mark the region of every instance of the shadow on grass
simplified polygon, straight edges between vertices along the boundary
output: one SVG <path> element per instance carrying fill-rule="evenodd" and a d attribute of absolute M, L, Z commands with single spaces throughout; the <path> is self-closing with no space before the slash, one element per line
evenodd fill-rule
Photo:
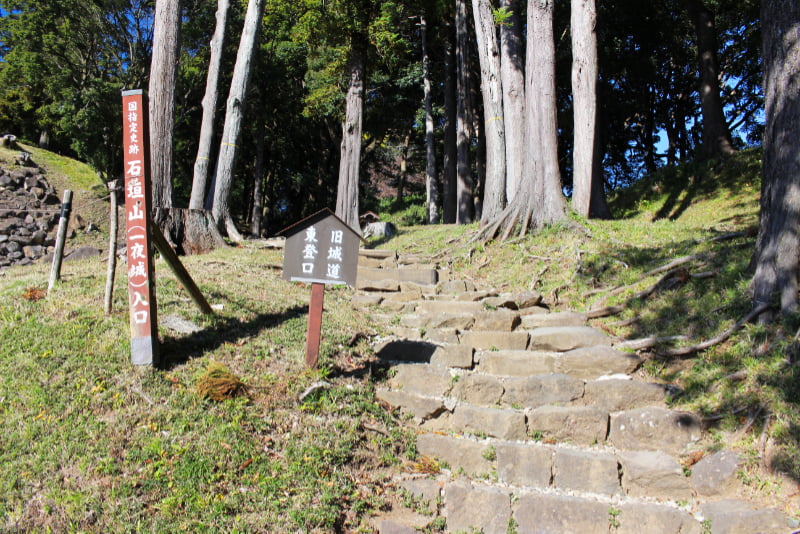
<path fill-rule="evenodd" d="M 227 343 L 233 343 L 244 338 L 257 336 L 264 330 L 273 328 L 291 319 L 307 315 L 308 309 L 306 305 L 300 306 L 296 305 L 281 312 L 275 313 L 262 313 L 247 321 L 234 317 L 220 318 L 213 326 L 188 335 L 178 336 L 164 336 L 160 346 L 161 360 L 159 368 L 163 370 L 169 370 L 188 361 L 193 358 L 202 356 L 205 352 L 214 350 Z"/>
<path fill-rule="evenodd" d="M 664 380 L 678 382 L 684 390 L 674 399 L 679 405 L 698 410 L 709 428 L 723 430 L 739 440 L 747 435 L 755 436 L 756 443 L 767 424 L 766 432 L 777 444 L 768 461 L 769 466 L 800 482 L 800 465 L 796 460 L 800 447 L 800 367 L 791 363 L 784 332 L 796 332 L 798 324 L 764 325 L 747 325 L 725 342 L 687 356 L 661 356 L 656 349 L 649 356 L 648 370 Z M 590 287 L 622 262 L 636 272 L 647 272 L 666 265 L 682 254 L 699 258 L 679 266 L 687 271 L 677 273 L 648 297 L 639 298 L 634 295 L 665 275 L 665 269 L 630 289 L 631 296 L 621 302 L 630 317 L 626 338 L 630 339 L 682 335 L 690 338 L 681 345 L 692 345 L 715 337 L 747 314 L 752 306 L 747 292 L 748 266 L 753 247 L 752 237 L 742 236 L 736 240 L 704 241 L 687 240 L 671 243 L 670 248 L 616 246 L 585 261 L 580 275 Z M 696 273 L 714 273 L 708 277 L 691 278 Z M 590 308 L 600 307 L 596 301 Z"/>

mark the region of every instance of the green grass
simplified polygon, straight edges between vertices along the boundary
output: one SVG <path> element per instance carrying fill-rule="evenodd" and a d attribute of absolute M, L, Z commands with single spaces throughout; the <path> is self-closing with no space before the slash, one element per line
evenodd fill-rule
<path fill-rule="evenodd" d="M 205 328 L 198 334 L 184 335 L 161 329 L 164 364 L 160 369 L 134 368 L 130 363 L 124 270 L 118 274 L 114 312 L 109 318 L 102 315 L 103 264 L 95 261 L 63 264 L 63 279 L 46 298 L 28 301 L 29 288 L 46 286 L 46 266 L 11 270 L 0 281 L 0 490 L 0 530 L 108 532 L 262 532 L 362 530 L 369 511 L 381 506 L 381 472 L 405 458 L 408 438 L 392 417 L 374 402 L 371 379 L 348 378 L 344 373 L 368 373 L 368 351 L 364 343 L 349 348 L 346 341 L 367 322 L 348 306 L 346 291 L 327 291 L 320 370 L 312 373 L 302 365 L 309 288 L 284 282 L 270 266 L 280 262 L 279 253 L 233 248 L 184 261 L 212 303 L 225 306 L 213 318 L 200 315 L 162 261 L 157 265 L 159 314 L 177 314 Z M 195 392 L 195 383 L 212 361 L 221 363 L 250 387 L 250 395 L 214 403 Z M 298 395 L 312 382 L 326 376 L 334 385 L 299 402 Z M 365 430 L 361 422 L 385 428 L 391 438 Z"/>

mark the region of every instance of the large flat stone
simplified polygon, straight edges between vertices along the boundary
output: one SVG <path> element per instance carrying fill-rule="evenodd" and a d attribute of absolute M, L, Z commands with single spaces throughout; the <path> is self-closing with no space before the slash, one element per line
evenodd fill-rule
<path fill-rule="evenodd" d="M 468 474 L 486 474 L 492 470 L 492 464 L 487 458 L 490 445 L 473 440 L 429 433 L 422 433 L 417 438 L 417 449 L 419 453 L 445 463 L 454 471 L 461 469 Z"/>
<path fill-rule="evenodd" d="M 520 317 L 518 313 L 510 310 L 496 310 L 476 313 L 475 322 L 473 326 L 473 330 L 504 331 L 509 332 L 514 330 L 520 323 Z"/>
<path fill-rule="evenodd" d="M 419 318 L 420 326 L 429 329 L 440 329 L 444 328 L 461 330 L 465 330 L 471 328 L 475 322 L 475 318 L 473 314 L 453 313 L 440 313 L 436 314 L 428 313 L 424 313 L 417 316 Z"/>
<path fill-rule="evenodd" d="M 521 350 L 502 350 L 500 351 L 482 351 L 476 354 L 476 358 L 479 362 L 478 369 L 483 372 L 497 375 L 510 376 L 520 376 L 524 377 L 552 373 L 556 369 L 556 353 Z"/>
<path fill-rule="evenodd" d="M 603 379 L 590 381 L 586 383 L 583 401 L 585 405 L 594 405 L 611 412 L 648 406 L 656 406 L 663 407 L 668 392 L 664 385 L 620 378 L 621 379 Z"/>
<path fill-rule="evenodd" d="M 430 363 L 434 365 L 438 365 L 455 368 L 471 369 L 474 364 L 474 350 L 471 346 L 447 344 L 439 347 L 435 350 Z"/>
<path fill-rule="evenodd" d="M 641 359 L 634 354 L 622 352 L 607 346 L 596 346 L 569 351 L 562 354 L 556 362 L 556 370 L 578 378 L 591 379 L 606 375 L 623 374 L 631 374 L 641 363 Z"/>
<path fill-rule="evenodd" d="M 737 479 L 736 474 L 742 464 L 742 460 L 737 452 L 723 450 L 710 455 L 697 462 L 692 468 L 691 483 L 697 493 L 704 496 L 716 496 L 725 495 L 736 483 Z"/>
<path fill-rule="evenodd" d="M 615 495 L 621 493 L 618 470 L 618 462 L 616 457 L 610 453 L 599 451 L 583 451 L 567 449 L 556 449 L 554 460 L 554 484 L 556 488 L 571 491 L 580 491 L 608 495 Z"/>
<path fill-rule="evenodd" d="M 502 402 L 516 407 L 527 408 L 535 408 L 546 405 L 566 405 L 583 396 L 584 390 L 584 381 L 562 374 L 550 374 L 548 375 L 541 375 L 524 378 L 509 378 L 504 381 L 505 391 Z"/>
<path fill-rule="evenodd" d="M 364 291 L 371 291 L 394 292 L 399 291 L 399 282 L 395 280 L 379 279 L 377 280 L 363 279 L 359 276 L 357 279 L 356 285 L 356 289 Z M 359 275 L 361 271 L 359 269 Z"/>
<path fill-rule="evenodd" d="M 711 523 L 711 534 L 748 534 L 752 533 L 767 534 L 784 534 L 789 532 L 786 516 L 778 510 L 772 509 L 755 509 L 746 502 L 734 500 L 724 500 L 722 501 L 706 503 L 700 506 L 702 514 Z"/>
<path fill-rule="evenodd" d="M 692 494 L 688 479 L 684 474 L 682 468 L 674 458 L 661 451 L 619 451 L 618 455 L 622 470 L 622 485 L 626 494 L 633 497 L 647 497 L 666 498 L 676 500 L 691 498 Z"/>
<path fill-rule="evenodd" d="M 442 496 L 443 483 L 429 478 L 414 478 L 399 481 L 398 485 L 414 497 L 429 513 L 435 513 L 438 509 Z"/>
<path fill-rule="evenodd" d="M 543 438 L 574 443 L 583 445 L 587 445 L 604 442 L 607 434 L 608 426 L 608 413 L 593 407 L 567 407 L 543 406 L 530 412 L 528 416 L 529 432 L 535 436 L 540 433 Z"/>
<path fill-rule="evenodd" d="M 436 285 L 438 277 L 437 270 L 430 268 L 423 269 L 409 268 L 375 268 L 363 267 L 358 269 L 358 281 L 372 281 L 389 280 L 398 284 L 398 291 L 400 282 L 411 282 L 423 285 Z"/>
<path fill-rule="evenodd" d="M 451 314 L 455 315 L 468 314 L 475 314 L 485 311 L 485 307 L 482 303 L 478 302 L 448 301 L 438 300 L 426 300 L 419 303 L 417 310 L 418 313 L 438 314 Z"/>
<path fill-rule="evenodd" d="M 521 317 L 521 327 L 527 329 L 532 329 L 548 327 L 585 326 L 587 319 L 585 314 L 574 312 L 554 312 L 556 313 L 533 314 L 526 314 Z"/>
<path fill-rule="evenodd" d="M 569 496 L 547 495 L 538 495 L 533 494 L 522 496 L 514 505 L 513 516 L 517 524 L 517 532 L 521 534 L 534 533 L 581 534 L 605 532 L 609 531 L 608 504 Z"/>
<path fill-rule="evenodd" d="M 377 388 L 375 394 L 377 399 L 386 403 L 395 408 L 399 408 L 405 412 L 410 414 L 417 420 L 422 421 L 436 417 L 446 410 L 444 400 L 440 398 L 424 397 L 405 391 L 400 391 L 390 390 L 386 388 Z"/>
<path fill-rule="evenodd" d="M 662 408 L 648 407 L 611 414 L 609 441 L 618 448 L 626 450 L 638 450 L 657 449 L 673 454 L 680 454 L 686 452 L 690 445 L 698 441 L 702 435 L 702 428 L 700 419 L 695 415 L 688 412 L 674 411 Z"/>
<path fill-rule="evenodd" d="M 545 488 L 552 484 L 553 451 L 549 447 L 533 443 L 518 443 L 500 442 L 495 447 L 497 463 L 497 473 L 500 481 L 506 483 Z"/>
<path fill-rule="evenodd" d="M 454 410 L 450 422 L 452 430 L 479 435 L 484 435 L 507 440 L 522 440 L 526 438 L 526 426 L 524 413 L 515 410 L 490 408 L 466 405 L 459 405 Z"/>
<path fill-rule="evenodd" d="M 511 502 L 510 495 L 496 488 L 480 485 L 473 485 L 462 482 L 454 482 L 445 486 L 445 511 L 448 532 L 481 532 L 485 534 L 506 534 L 511 516 Z"/>
<path fill-rule="evenodd" d="M 564 352 L 580 348 L 599 346 L 610 346 L 614 340 L 599 330 L 586 326 L 556 326 L 539 328 L 530 330 L 530 338 L 529 349 L 551 351 Z"/>
<path fill-rule="evenodd" d="M 440 344 L 450 344 L 455 345 L 459 344 L 459 340 L 458 331 L 453 328 L 430 328 L 426 329 L 423 337 L 430 342 Z"/>
<path fill-rule="evenodd" d="M 395 374 L 388 380 L 388 384 L 394 389 L 425 396 L 438 397 L 445 395 L 451 387 L 452 383 L 452 378 L 449 372 L 444 368 L 434 366 L 414 364 L 402 364 L 395 366 Z"/>
<path fill-rule="evenodd" d="M 620 512 L 616 517 L 619 526 L 609 531 L 615 534 L 644 534 L 655 533 L 696 534 L 703 532 L 702 525 L 687 511 L 668 506 L 646 503 L 626 503 L 614 508 Z"/>
<path fill-rule="evenodd" d="M 460 338 L 461 344 L 469 345 L 478 350 L 525 350 L 528 345 L 529 336 L 527 331 L 477 331 L 471 330 L 462 332 Z"/>
<path fill-rule="evenodd" d="M 494 406 L 499 403 L 503 395 L 504 389 L 503 385 L 498 378 L 490 375 L 468 374 L 460 377 L 453 387 L 451 392 L 451 396 L 468 403 L 480 406 Z"/>

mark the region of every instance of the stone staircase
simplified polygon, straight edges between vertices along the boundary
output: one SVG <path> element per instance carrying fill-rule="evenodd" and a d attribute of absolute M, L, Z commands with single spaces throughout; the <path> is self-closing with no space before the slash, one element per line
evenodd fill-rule
<path fill-rule="evenodd" d="M 582 313 L 549 312 L 535 292 L 505 294 L 479 289 L 469 282 L 448 280 L 448 274 L 416 257 L 399 257 L 392 251 L 364 251 L 360 260 L 358 290 L 352 305 L 368 309 L 374 322 L 390 326 L 392 335 L 376 344 L 376 356 L 390 367 L 388 380 L 375 392 L 379 400 L 402 414 L 417 433 L 418 462 L 395 479 L 400 499 L 396 508 L 374 522 L 379 534 L 422 532 L 545 533 L 787 533 L 796 528 L 781 510 L 756 507 L 737 497 L 737 473 L 744 461 L 735 453 L 723 450 L 702 455 L 703 423 L 695 414 L 669 409 L 667 400 L 676 391 L 672 386 L 644 381 L 637 377 L 640 357 L 613 348 L 617 340 L 590 326 Z"/>

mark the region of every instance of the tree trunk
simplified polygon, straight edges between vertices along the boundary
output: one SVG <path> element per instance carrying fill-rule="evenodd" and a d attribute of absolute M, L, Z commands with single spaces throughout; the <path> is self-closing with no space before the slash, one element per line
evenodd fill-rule
<path fill-rule="evenodd" d="M 250 232 L 252 237 L 257 238 L 261 237 L 262 228 L 264 188 L 263 186 L 264 178 L 264 166 L 266 150 L 265 147 L 265 129 L 263 121 L 259 129 L 256 152 L 254 175 L 253 196 L 251 219 L 251 225 Z"/>
<path fill-rule="evenodd" d="M 469 100 L 469 53 L 467 13 L 466 0 L 456 0 L 456 14 L 455 18 L 456 34 L 457 103 L 456 133 L 457 137 L 457 198 L 456 223 L 461 224 L 466 224 L 474 221 L 473 187 L 469 155 L 471 140 L 471 126 Z"/>
<path fill-rule="evenodd" d="M 405 186 L 407 182 L 408 174 L 408 158 L 413 130 L 410 129 L 404 137 L 403 148 L 401 153 L 400 166 L 398 180 L 396 202 L 397 206 L 402 206 L 405 193 Z"/>
<path fill-rule="evenodd" d="M 501 7 L 507 8 L 511 14 L 507 21 L 500 27 L 501 41 L 501 75 L 503 91 L 503 102 L 505 133 L 506 163 L 506 199 L 510 204 L 522 179 L 524 166 L 525 128 L 525 102 L 524 57 L 522 25 L 519 13 L 519 0 L 501 0 Z"/>
<path fill-rule="evenodd" d="M 763 46 L 765 111 L 765 131 L 763 143 L 763 177 L 761 193 L 761 214 L 759 230 L 753 261 L 755 268 L 752 284 L 754 310 L 762 303 L 770 303 L 779 295 L 781 313 L 787 315 L 798 309 L 798 272 L 800 256 L 800 161 L 800 150 L 800 5 L 794 0 L 773 0 L 762 3 L 761 14 Z"/>
<path fill-rule="evenodd" d="M 553 32 L 553 0 L 530 0 L 528 11 L 528 28 L 531 33 L 528 37 L 526 75 L 526 104 L 527 116 L 526 131 L 530 133 L 526 152 L 533 161 L 526 166 L 526 171 L 534 173 L 529 180 L 532 194 L 529 201 L 532 214 L 531 225 L 538 228 L 566 219 L 566 204 L 562 193 L 557 144 L 557 107 L 555 81 L 555 44 Z"/>
<path fill-rule="evenodd" d="M 346 99 L 345 119 L 343 127 L 336 207 L 336 215 L 357 232 L 360 233 L 359 216 L 359 176 L 363 114 L 365 72 L 366 68 L 367 42 L 366 36 L 358 34 L 351 37 L 351 55 L 348 68 L 349 72 L 349 84 Z"/>
<path fill-rule="evenodd" d="M 220 229 L 225 231 L 229 237 L 235 241 L 241 241 L 242 237 L 235 225 L 231 215 L 229 201 L 233 178 L 233 172 L 238 140 L 241 129 L 242 118 L 253 59 L 257 46 L 258 36 L 265 0 L 249 0 L 227 103 L 226 115 L 215 175 L 215 184 L 212 209 L 213 217 Z"/>
<path fill-rule="evenodd" d="M 573 186 L 572 209 L 583 217 L 590 217 L 593 188 L 594 183 L 602 180 L 601 170 L 595 166 L 596 162 L 595 154 L 597 127 L 597 82 L 598 72 L 597 43 L 595 30 L 596 12 L 594 0 L 571 0 L 572 69 L 573 117 L 574 118 L 573 137 Z"/>
<path fill-rule="evenodd" d="M 149 123 L 151 167 L 152 208 L 168 208 L 172 206 L 172 166 L 174 119 L 173 114 L 180 42 L 180 32 L 181 12 L 179 0 L 156 0 L 153 27 L 153 45 L 149 89 Z"/>
<path fill-rule="evenodd" d="M 430 73 L 430 59 L 428 49 L 426 17 L 422 15 L 420 23 L 423 64 L 423 79 L 425 118 L 426 167 L 426 186 L 427 220 L 428 224 L 436 224 L 439 220 L 439 201 L 436 166 L 434 130 L 434 119 L 433 115 Z"/>
<path fill-rule="evenodd" d="M 720 93 L 719 80 L 719 68 L 717 56 L 717 42 L 714 15 L 707 7 L 702 0 L 687 0 L 688 12 L 694 26 L 696 35 L 700 73 L 700 88 L 701 106 L 703 117 L 703 146 L 702 151 L 705 157 L 713 158 L 732 154 L 736 151 L 733 146 L 730 132 L 725 119 Z"/>
<path fill-rule="evenodd" d="M 445 52 L 445 60 L 444 105 L 445 109 L 444 142 L 442 202 L 443 210 L 443 223 L 448 224 L 456 223 L 457 219 L 457 119 L 457 95 L 455 46 L 453 42 L 452 31 L 448 33 L 449 37 Z"/>
<path fill-rule="evenodd" d="M 530 0 L 528 4 L 527 26 L 528 32 L 526 55 L 526 165 L 522 183 L 514 200 L 495 221 L 484 227 L 478 237 L 485 240 L 494 238 L 501 234 L 503 239 L 507 238 L 517 227 L 521 236 L 532 230 L 567 219 L 566 203 L 562 193 L 557 148 L 557 106 L 555 88 L 555 46 L 553 34 L 553 0 Z"/>
<path fill-rule="evenodd" d="M 178 255 L 202 254 L 218 248 L 227 246 L 210 211 L 179 208 L 170 208 L 168 209 L 156 209 L 156 217 L 163 221 L 160 227 L 173 248 Z"/>
<path fill-rule="evenodd" d="M 197 156 L 195 161 L 192 187 L 189 205 L 190 209 L 203 209 L 208 181 L 208 171 L 214 134 L 215 119 L 218 96 L 218 83 L 224 45 L 226 21 L 229 8 L 229 0 L 218 0 L 215 32 L 212 38 L 208 72 L 204 97 L 202 103 L 203 112 Z"/>
<path fill-rule="evenodd" d="M 476 31 L 481 77 L 481 90 L 484 114 L 483 130 L 486 146 L 486 172 L 482 199 L 481 221 L 494 220 L 506 206 L 506 156 L 503 99 L 500 72 L 500 55 L 492 8 L 489 0 L 472 0 L 472 7 Z"/>

